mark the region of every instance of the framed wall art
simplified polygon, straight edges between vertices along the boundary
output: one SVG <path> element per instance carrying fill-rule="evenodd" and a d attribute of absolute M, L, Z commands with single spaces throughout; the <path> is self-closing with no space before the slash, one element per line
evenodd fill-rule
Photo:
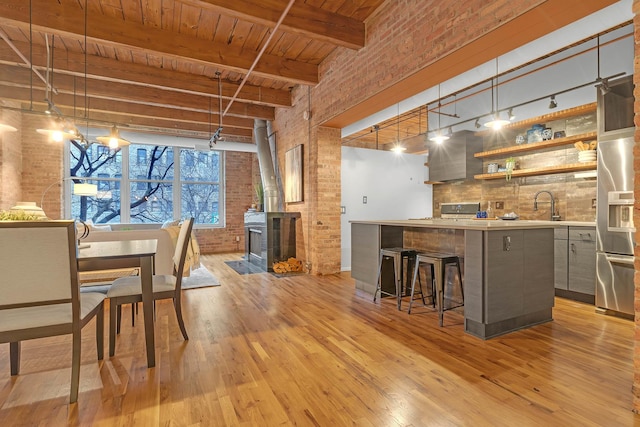
<path fill-rule="evenodd" d="M 303 145 L 298 145 L 292 148 L 285 153 L 285 172 L 286 176 L 285 187 L 285 202 L 288 203 L 303 202 Z"/>

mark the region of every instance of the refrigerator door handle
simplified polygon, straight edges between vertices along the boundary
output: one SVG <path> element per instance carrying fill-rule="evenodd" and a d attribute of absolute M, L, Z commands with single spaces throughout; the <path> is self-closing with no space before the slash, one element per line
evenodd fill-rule
<path fill-rule="evenodd" d="M 623 264 L 634 265 L 634 257 L 632 256 L 623 256 L 605 255 L 606 259 L 610 262 L 614 263 Z"/>

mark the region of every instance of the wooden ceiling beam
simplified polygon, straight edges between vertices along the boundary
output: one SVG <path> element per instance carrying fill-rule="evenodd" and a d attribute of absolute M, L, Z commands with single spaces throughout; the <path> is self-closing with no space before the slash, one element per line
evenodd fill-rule
<path fill-rule="evenodd" d="M 280 27 L 283 31 L 302 35 L 312 39 L 352 49 L 359 49 L 365 46 L 365 24 L 355 19 L 341 15 L 301 2 L 296 2 L 285 17 Z M 179 0 L 183 3 L 192 5 L 199 8 L 208 9 L 227 16 L 271 27 L 275 26 L 285 8 L 282 1 L 270 0 Z"/>
<path fill-rule="evenodd" d="M 175 109 L 186 109 L 204 112 L 219 112 L 219 98 L 168 91 L 151 87 L 133 86 L 128 84 L 87 79 L 87 95 L 94 98 L 152 106 L 158 106 L 171 107 Z M 0 64 L 0 82 L 8 86 L 15 85 L 22 87 L 27 87 L 31 86 L 44 88 L 44 82 L 32 80 L 29 69 Z M 246 103 L 234 102 L 226 115 L 247 118 L 258 118 L 269 120 L 275 120 L 275 111 L 274 107 L 269 107 Z M 84 78 L 58 74 L 52 83 L 59 93 L 76 94 L 76 103 L 81 103 L 84 95 Z"/>
<path fill-rule="evenodd" d="M 186 73 L 92 55 L 86 57 L 82 54 L 70 52 L 65 49 L 55 48 L 53 52 L 53 69 L 55 73 L 67 74 L 84 77 L 86 61 L 88 77 L 93 79 L 132 84 L 171 91 L 194 94 L 219 96 L 217 80 L 206 76 Z M 289 91 L 253 86 L 248 84 L 243 86 L 238 96 L 237 101 L 264 105 L 274 107 L 291 107 L 291 95 Z M 27 57 L 31 56 L 34 65 L 39 71 L 46 70 L 46 47 L 39 45 L 30 46 L 24 42 L 13 42 L 14 46 Z M 0 42 L 0 63 L 28 67 L 6 43 Z M 234 82 L 222 81 L 222 96 L 226 99 L 231 99 L 240 85 Z"/>
<path fill-rule="evenodd" d="M 132 22 L 119 18 L 105 16 L 93 10 L 87 11 L 87 39 L 93 42 L 114 46 L 122 46 L 145 53 L 151 53 L 204 64 L 245 74 L 250 68 L 256 56 L 256 52 L 242 49 L 225 44 Z M 37 30 L 84 39 L 85 13 L 77 3 L 60 2 L 47 0 L 32 0 L 28 2 L 21 0 L 3 0 L 0 4 L 0 21 L 14 25 L 31 25 Z M 314 85 L 318 83 L 318 66 L 264 53 L 252 73 L 260 77 L 306 85 Z"/>
<path fill-rule="evenodd" d="M 120 126 L 127 125 L 136 125 L 156 127 L 163 127 L 172 131 L 179 130 L 192 131 L 196 130 L 205 134 L 209 134 L 211 129 L 215 130 L 218 125 L 217 116 L 211 116 L 211 125 L 209 125 L 208 114 L 199 112 L 172 110 L 168 108 L 147 106 L 110 101 L 102 99 L 88 98 L 89 109 L 89 122 L 93 126 L 103 126 L 107 127 L 113 124 Z M 75 121 L 80 128 L 86 120 L 84 112 L 84 97 L 81 104 L 73 107 L 74 97 L 65 93 L 55 96 L 56 105 L 67 119 Z M 223 130 L 222 134 L 226 137 L 239 137 L 243 138 L 252 135 L 253 127 L 253 119 L 224 118 L 223 123 Z M 23 111 L 30 111 L 32 107 L 30 102 L 31 90 L 27 87 L 13 87 L 0 84 L 0 90 L 4 99 L 20 101 L 23 105 Z M 33 111 L 43 113 L 47 106 L 44 100 L 44 88 L 34 88 Z"/>

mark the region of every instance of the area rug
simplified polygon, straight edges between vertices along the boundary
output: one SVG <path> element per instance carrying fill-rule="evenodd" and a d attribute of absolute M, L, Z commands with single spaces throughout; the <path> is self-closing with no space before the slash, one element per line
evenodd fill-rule
<path fill-rule="evenodd" d="M 203 266 L 195 270 L 191 271 L 189 277 L 183 278 L 182 285 L 182 289 L 190 289 L 216 286 L 220 286 L 220 284 L 216 277 L 206 268 Z"/>

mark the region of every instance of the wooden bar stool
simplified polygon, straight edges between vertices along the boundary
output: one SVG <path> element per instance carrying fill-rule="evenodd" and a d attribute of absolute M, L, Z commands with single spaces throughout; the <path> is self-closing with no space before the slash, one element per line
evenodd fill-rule
<path fill-rule="evenodd" d="M 460 307 L 464 305 L 464 296 L 462 278 L 460 263 L 460 258 L 456 255 L 444 253 L 418 253 L 415 260 L 413 278 L 411 288 L 410 299 L 408 313 L 410 314 L 414 298 L 416 278 L 419 278 L 419 268 L 421 263 L 429 264 L 431 268 L 432 286 L 432 297 L 435 294 L 437 301 L 437 307 L 439 315 L 439 325 L 443 327 L 443 321 L 444 311 Z M 447 267 L 450 265 L 455 265 L 458 279 L 460 286 L 460 293 L 463 300 L 457 305 L 446 308 L 444 306 Z M 423 291 L 420 283 L 420 293 L 424 292 Z M 424 295 L 423 297 L 423 306 L 424 305 Z"/>
<path fill-rule="evenodd" d="M 374 295 L 373 301 L 376 302 L 378 293 L 390 296 L 396 297 L 398 310 L 401 310 L 402 297 L 404 293 L 405 282 L 404 279 L 404 261 L 407 261 L 407 272 L 409 272 L 415 263 L 417 251 L 412 249 L 397 247 L 393 248 L 381 248 L 380 252 L 378 276 L 376 288 Z M 383 261 L 389 258 L 393 259 L 394 272 L 395 294 L 389 292 L 383 291 L 381 286 L 382 278 L 382 271 Z"/>

